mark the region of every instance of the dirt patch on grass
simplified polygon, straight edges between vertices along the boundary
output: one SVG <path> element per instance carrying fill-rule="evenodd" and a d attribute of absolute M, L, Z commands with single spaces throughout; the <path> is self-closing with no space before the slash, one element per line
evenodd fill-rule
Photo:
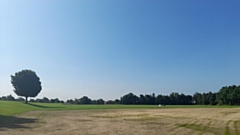
<path fill-rule="evenodd" d="M 176 135 L 174 134 L 183 135 L 215 135 L 240 134 L 239 129 L 240 109 L 220 108 L 183 108 L 179 109 L 142 109 L 110 110 L 99 110 L 77 111 L 32 111 L 15 117 L 21 120 L 35 120 L 30 122 L 25 122 L 18 123 L 17 129 L 0 123 L 0 135 L 10 135 L 14 134 L 23 135 L 67 135 L 108 135 L 155 135 Z M 8 121 L 8 124 L 13 125 L 15 118 L 11 121 Z"/>

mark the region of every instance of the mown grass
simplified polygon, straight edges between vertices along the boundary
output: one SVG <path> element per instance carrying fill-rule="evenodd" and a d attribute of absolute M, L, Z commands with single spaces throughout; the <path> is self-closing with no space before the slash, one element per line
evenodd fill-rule
<path fill-rule="evenodd" d="M 33 111 L 42 110 L 46 113 L 45 111 L 62 110 L 94 110 L 99 111 L 97 110 L 114 109 L 161 109 L 184 108 L 237 108 L 240 106 L 215 106 L 193 105 L 168 105 L 164 107 L 160 107 L 157 105 L 76 105 L 52 103 L 32 103 L 26 104 L 22 102 L 10 101 L 0 101 L 0 126 L 10 127 L 12 125 L 11 121 L 30 121 L 34 122 L 36 120 L 32 119 L 32 120 L 20 118 L 15 115 L 29 111 Z M 191 130 L 200 132 L 200 135 L 205 133 L 220 134 L 231 135 L 229 134 L 234 133 L 237 135 L 239 134 L 238 129 L 239 122 L 238 120 L 232 121 L 234 125 L 234 130 L 230 129 L 229 126 L 230 121 L 229 120 L 226 124 L 225 129 L 224 128 L 220 130 L 218 128 L 214 127 L 210 127 L 212 121 L 213 120 L 209 119 L 209 122 L 205 125 L 194 123 L 189 123 L 177 124 L 176 127 L 179 128 L 186 128 L 191 129 Z M 103 116 L 94 116 L 92 117 L 101 118 L 125 118 L 125 120 L 133 121 L 146 122 L 154 123 L 163 125 L 166 123 L 162 123 L 158 121 L 155 121 L 165 116 L 158 116 L 154 117 L 147 114 L 138 114 L 134 115 L 130 114 L 121 114 L 123 115 Z M 172 118 L 176 119 L 177 117 L 166 116 L 168 117 L 166 118 Z M 236 112 L 230 112 L 225 114 L 225 115 L 230 114 Z M 40 115 L 44 115 L 46 114 L 42 114 Z"/>
<path fill-rule="evenodd" d="M 36 108 L 36 107 L 24 104 L 25 103 L 10 101 L 0 101 L 0 115 L 12 116 L 13 115 L 29 111 L 37 109 Z"/>
<path fill-rule="evenodd" d="M 100 115 L 93 116 L 91 117 L 100 118 L 120 118 L 133 117 L 142 117 L 140 118 L 148 116 L 150 114 L 134 114 L 136 115 L 127 114 L 125 115 L 110 115 L 98 116 Z"/>
<path fill-rule="evenodd" d="M 203 131 L 203 127 L 202 124 L 197 124 L 191 123 L 193 124 L 184 123 L 186 124 L 180 124 L 176 126 L 183 127 L 191 129 L 198 131 Z"/>
<path fill-rule="evenodd" d="M 218 130 L 211 127 L 211 128 L 208 126 L 207 126 L 200 124 L 193 123 L 189 124 L 190 123 L 186 123 L 184 124 L 177 124 L 178 127 L 182 127 L 190 129 L 201 132 L 200 135 L 204 134 L 205 133 L 220 134 L 217 132 Z"/>
<path fill-rule="evenodd" d="M 157 105 L 72 105 L 68 104 L 52 103 L 32 103 L 26 104 L 22 102 L 10 101 L 0 101 L 0 115 L 3 115 L 10 116 L 18 114 L 29 111 L 40 110 L 94 110 L 113 109 L 158 109 L 177 108 L 235 108 L 239 106 L 215 106 L 195 105 L 168 105 L 164 107 L 160 107 Z"/>
<path fill-rule="evenodd" d="M 8 101 L 0 101 L 0 115 L 5 115 L 10 116 L 22 113 L 29 111 L 42 110 L 64 110 L 95 110 L 114 109 L 140 109 L 149 108 L 147 109 L 155 108 L 159 108 L 158 106 L 154 105 L 72 105 L 68 104 L 52 103 L 32 103 L 26 104 L 22 102 Z"/>
<path fill-rule="evenodd" d="M 229 123 L 233 120 L 229 120 L 226 125 L 225 128 L 225 135 L 230 135 L 231 133 L 230 134 Z"/>
<path fill-rule="evenodd" d="M 235 120 L 234 123 L 235 134 L 238 135 L 239 135 L 238 129 L 238 125 L 239 121 L 237 120 Z"/>

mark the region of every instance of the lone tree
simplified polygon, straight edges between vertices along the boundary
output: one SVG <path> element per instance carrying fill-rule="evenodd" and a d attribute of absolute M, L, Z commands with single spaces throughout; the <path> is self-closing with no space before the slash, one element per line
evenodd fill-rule
<path fill-rule="evenodd" d="M 27 105 L 28 101 L 28 97 L 36 97 L 41 90 L 42 89 L 40 79 L 36 74 L 34 71 L 28 70 L 23 70 L 21 71 L 14 74 L 16 75 L 11 75 L 11 82 L 14 88 L 14 92 L 19 96 L 24 96 L 25 98 L 25 102 Z"/>

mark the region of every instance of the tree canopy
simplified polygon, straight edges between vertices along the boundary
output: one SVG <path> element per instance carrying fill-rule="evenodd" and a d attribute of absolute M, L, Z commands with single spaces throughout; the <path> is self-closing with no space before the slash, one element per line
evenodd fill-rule
<path fill-rule="evenodd" d="M 19 96 L 24 96 L 26 100 L 25 101 L 27 104 L 27 98 L 30 97 L 36 97 L 42 89 L 40 79 L 36 74 L 34 71 L 28 70 L 23 70 L 21 71 L 14 74 L 16 75 L 11 75 L 11 82 L 14 88 L 14 92 Z"/>

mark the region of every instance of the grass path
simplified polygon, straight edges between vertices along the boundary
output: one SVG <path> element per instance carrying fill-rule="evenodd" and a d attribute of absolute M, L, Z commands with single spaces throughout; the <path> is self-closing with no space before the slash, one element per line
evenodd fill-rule
<path fill-rule="evenodd" d="M 201 134 L 199 135 L 202 135 L 206 132 L 210 132 L 211 128 L 210 130 L 210 126 L 212 122 L 212 120 L 210 118 L 209 121 L 207 124 L 208 125 L 203 126 L 203 129 Z"/>
<path fill-rule="evenodd" d="M 226 123 L 225 130 L 225 135 L 230 135 L 230 132 L 229 125 L 232 120 L 230 120 Z"/>
<path fill-rule="evenodd" d="M 234 125 L 235 133 L 237 135 L 239 135 L 238 128 L 237 128 L 239 121 L 235 120 L 237 121 L 234 121 Z"/>

